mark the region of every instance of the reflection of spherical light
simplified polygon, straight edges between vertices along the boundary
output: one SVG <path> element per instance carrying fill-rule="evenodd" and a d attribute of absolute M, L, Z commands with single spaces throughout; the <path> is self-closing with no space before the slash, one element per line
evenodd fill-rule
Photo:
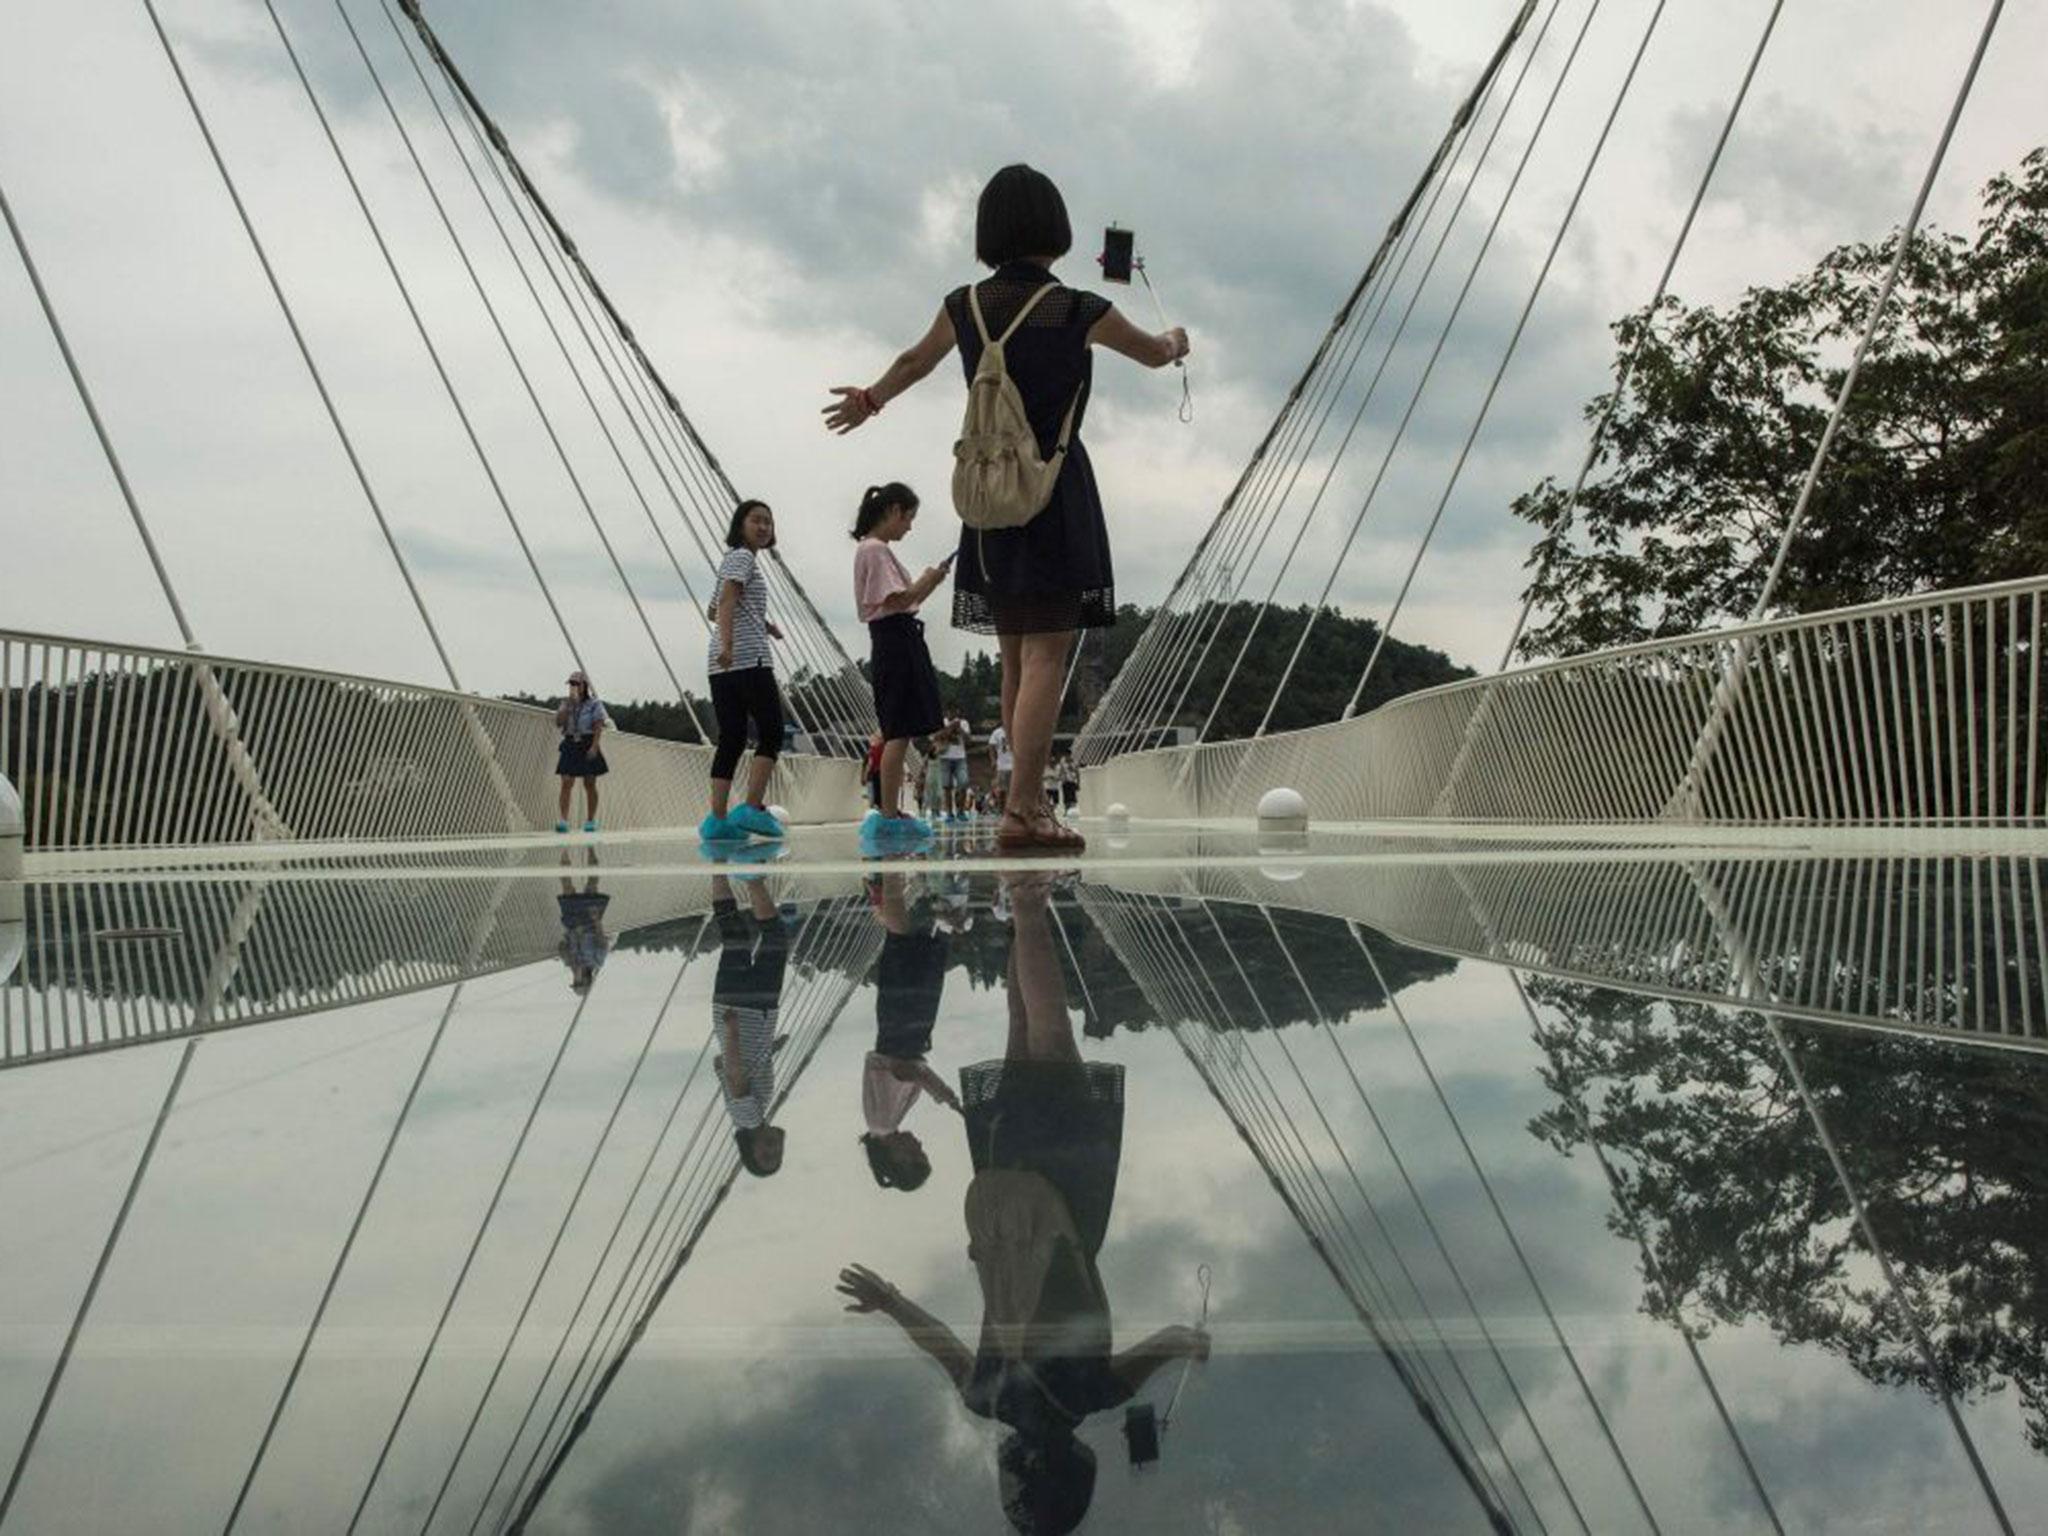
<path fill-rule="evenodd" d="M 1303 831 L 1307 825 L 1308 814 L 1305 799 L 1297 790 L 1285 787 L 1274 787 L 1266 792 L 1258 802 L 1257 817 L 1261 830 L 1288 831 Z"/>
<path fill-rule="evenodd" d="M 20 799 L 5 774 L 0 774 L 0 882 L 21 879 L 24 837 L 23 820 Z"/>
<path fill-rule="evenodd" d="M 1111 851 L 1121 851 L 1129 848 L 1131 841 L 1127 836 L 1111 835 L 1105 838 L 1105 846 Z"/>
<path fill-rule="evenodd" d="M 1276 866 L 1261 866 L 1259 872 L 1265 879 L 1277 883 L 1289 883 L 1300 880 L 1306 873 L 1300 866 L 1278 865 Z"/>
<path fill-rule="evenodd" d="M 1262 857 L 1269 857 L 1304 854 L 1309 850 L 1309 837 L 1305 830 L 1290 831 L 1274 829 L 1262 819 L 1257 840 L 1257 850 Z M 1290 881 L 1299 879 L 1304 872 L 1301 867 L 1290 862 L 1261 868 L 1261 873 L 1275 881 Z"/>
<path fill-rule="evenodd" d="M 1130 813 L 1128 807 L 1121 802 L 1110 804 L 1105 814 L 1107 821 L 1111 827 L 1127 826 L 1130 819 Z"/>

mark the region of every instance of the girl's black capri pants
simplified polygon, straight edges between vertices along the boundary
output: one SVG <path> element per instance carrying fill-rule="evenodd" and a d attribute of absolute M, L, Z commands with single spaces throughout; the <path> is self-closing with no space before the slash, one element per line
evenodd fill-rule
<path fill-rule="evenodd" d="M 783 708 L 771 666 L 764 665 L 711 674 L 710 692 L 719 733 L 710 776 L 716 780 L 730 780 L 746 746 L 751 721 L 757 756 L 771 760 L 778 757 L 784 740 Z"/>

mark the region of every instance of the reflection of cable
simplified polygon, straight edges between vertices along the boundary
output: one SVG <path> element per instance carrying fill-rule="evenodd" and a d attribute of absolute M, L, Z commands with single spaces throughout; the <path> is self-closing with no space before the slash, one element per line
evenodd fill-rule
<path fill-rule="evenodd" d="M 1194 1364 L 1194 1358 L 1191 1354 L 1183 1363 L 1183 1367 L 1174 1391 L 1161 1418 L 1160 1429 L 1162 1436 L 1169 1427 Z M 1196 1327 L 1198 1332 L 1205 1329 L 1208 1315 L 1212 1273 L 1209 1265 L 1204 1263 L 1197 1267 L 1196 1276 L 1201 1293 L 1201 1302 Z"/>
<path fill-rule="evenodd" d="M 1144 263 L 1140 260 L 1133 263 L 1133 269 L 1143 283 L 1154 305 L 1155 311 L 1163 330 L 1171 329 L 1161 301 L 1144 267 Z M 1177 416 L 1182 423 L 1192 423 L 1193 411 L 1190 386 L 1184 359 L 1175 359 L 1173 365 L 1181 374 L 1183 397 Z"/>

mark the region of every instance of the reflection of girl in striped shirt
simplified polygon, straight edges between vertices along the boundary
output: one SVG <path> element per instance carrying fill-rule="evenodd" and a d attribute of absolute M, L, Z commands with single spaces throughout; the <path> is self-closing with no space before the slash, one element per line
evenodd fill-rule
<path fill-rule="evenodd" d="M 750 834 L 779 839 L 784 829 L 766 810 L 766 790 L 783 742 L 783 711 L 774 676 L 769 641 L 782 638 L 780 630 L 766 618 L 766 583 L 761 568 L 762 557 L 775 545 L 774 515 L 766 503 L 750 499 L 737 505 L 729 525 L 726 554 L 719 567 L 714 629 L 709 644 L 710 691 L 719 734 L 711 771 L 711 807 L 699 830 L 705 842 L 743 840 Z M 729 811 L 734 771 L 746 748 L 750 724 L 755 738 L 744 803 Z"/>
<path fill-rule="evenodd" d="M 783 1042 L 776 1031 L 787 960 L 787 935 L 777 908 L 758 879 L 745 881 L 750 912 L 743 915 L 725 876 L 714 878 L 713 912 L 722 946 L 712 993 L 714 1043 L 718 1054 L 714 1067 L 743 1167 L 762 1178 L 776 1172 L 782 1163 L 783 1131 L 768 1122 L 774 1108 L 776 1088 L 774 1055 Z"/>

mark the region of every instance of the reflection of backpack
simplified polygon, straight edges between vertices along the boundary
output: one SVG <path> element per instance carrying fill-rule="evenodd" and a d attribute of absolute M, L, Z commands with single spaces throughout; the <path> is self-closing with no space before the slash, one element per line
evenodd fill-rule
<path fill-rule="evenodd" d="M 1037 1319 L 1048 1276 L 1063 1244 L 1078 1256 L 1081 1242 L 1068 1206 L 1056 1188 L 1041 1175 L 1024 1170 L 988 1169 L 974 1175 L 964 1203 L 970 1255 L 981 1279 L 987 1320 L 996 1327 L 1005 1354 L 1019 1358 L 1030 1327 Z"/>
<path fill-rule="evenodd" d="M 974 285 L 968 287 L 968 306 L 984 347 L 969 389 L 952 484 L 954 505 L 964 524 L 977 529 L 1019 527 L 1031 521 L 1051 499 L 1069 444 L 1079 391 L 1070 405 L 1049 461 L 1040 458 L 1035 434 L 1018 391 L 1007 370 L 1004 347 L 1041 299 L 1060 285 L 1048 282 L 1025 301 L 1001 337 L 990 339 Z"/>

